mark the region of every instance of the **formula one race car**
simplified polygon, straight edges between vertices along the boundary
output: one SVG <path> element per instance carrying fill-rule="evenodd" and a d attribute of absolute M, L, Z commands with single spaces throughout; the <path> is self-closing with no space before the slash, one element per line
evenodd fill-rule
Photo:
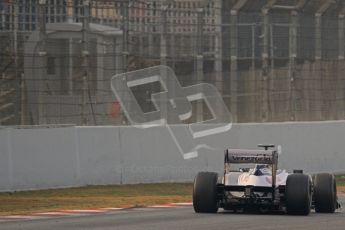
<path fill-rule="evenodd" d="M 311 176 L 304 174 L 302 170 L 294 170 L 292 174 L 287 173 L 286 171 L 277 169 L 278 159 L 278 152 L 274 145 L 258 145 L 265 150 L 255 150 L 229 149 L 225 150 L 224 165 L 224 174 L 221 180 L 218 178 L 218 174 L 214 172 L 199 172 L 194 181 L 193 196 L 193 204 L 195 212 L 200 213 L 213 213 L 217 212 L 219 207 L 225 210 L 240 211 L 276 211 L 296 215 L 309 215 L 311 208 L 320 213 L 333 213 L 340 206 L 337 200 L 336 183 L 334 175 L 327 173 L 322 173 Z M 255 164 L 255 168 L 242 168 L 238 170 L 233 170 L 230 164 Z"/>

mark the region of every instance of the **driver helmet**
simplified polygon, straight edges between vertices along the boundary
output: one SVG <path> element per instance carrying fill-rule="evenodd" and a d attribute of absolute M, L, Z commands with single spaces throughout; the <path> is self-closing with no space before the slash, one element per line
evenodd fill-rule
<path fill-rule="evenodd" d="M 271 165 L 265 164 L 256 164 L 252 172 L 253 172 L 252 174 L 256 176 L 269 175 L 273 174 L 272 173 L 272 169 Z"/>

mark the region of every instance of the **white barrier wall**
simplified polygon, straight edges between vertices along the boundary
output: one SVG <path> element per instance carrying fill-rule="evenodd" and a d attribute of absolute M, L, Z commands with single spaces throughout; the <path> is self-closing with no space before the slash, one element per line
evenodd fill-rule
<path fill-rule="evenodd" d="M 335 121 L 333 122 L 277 123 L 259 124 L 236 124 L 229 132 L 212 136 L 210 143 L 218 148 L 212 151 L 203 149 L 198 158 L 187 160 L 183 159 L 165 126 L 147 129 L 140 129 L 132 127 L 78 127 L 21 129 L 8 128 L 0 129 L 0 191 L 6 191 L 87 185 L 94 184 L 119 184 L 176 181 L 191 181 L 198 171 L 206 170 L 222 172 L 223 166 L 223 150 L 228 147 L 235 148 L 256 148 L 257 143 L 271 143 L 283 145 L 283 153 L 280 157 L 280 167 L 288 169 L 303 169 L 308 172 L 328 171 L 337 172 L 345 172 L 345 121 Z"/>

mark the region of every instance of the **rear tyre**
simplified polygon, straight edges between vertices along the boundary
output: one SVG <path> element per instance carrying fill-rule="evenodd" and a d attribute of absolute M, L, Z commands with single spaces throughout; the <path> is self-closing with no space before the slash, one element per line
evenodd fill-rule
<path fill-rule="evenodd" d="M 218 211 L 217 190 L 217 181 L 218 177 L 217 173 L 211 172 L 199 172 L 196 177 L 194 181 L 193 194 L 193 205 L 195 212 L 200 213 L 215 213 Z"/>
<path fill-rule="evenodd" d="M 315 207 L 315 211 L 319 213 L 334 213 L 337 207 L 337 196 L 336 183 L 334 175 L 327 173 L 323 173 L 315 175 L 314 184 L 314 193 Z"/>
<path fill-rule="evenodd" d="M 292 174 L 288 176 L 286 183 L 286 210 L 288 214 L 293 215 L 307 215 L 310 213 L 311 203 L 311 182 L 309 176 L 308 176 L 304 174 Z"/>

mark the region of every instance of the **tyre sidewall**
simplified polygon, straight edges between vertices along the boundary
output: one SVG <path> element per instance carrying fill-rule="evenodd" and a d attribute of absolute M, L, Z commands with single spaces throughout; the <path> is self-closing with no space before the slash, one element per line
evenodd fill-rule
<path fill-rule="evenodd" d="M 193 192 L 193 205 L 195 212 L 208 213 L 214 213 L 218 211 L 217 192 L 217 183 L 218 177 L 217 173 L 211 172 L 199 172 L 194 181 Z"/>

